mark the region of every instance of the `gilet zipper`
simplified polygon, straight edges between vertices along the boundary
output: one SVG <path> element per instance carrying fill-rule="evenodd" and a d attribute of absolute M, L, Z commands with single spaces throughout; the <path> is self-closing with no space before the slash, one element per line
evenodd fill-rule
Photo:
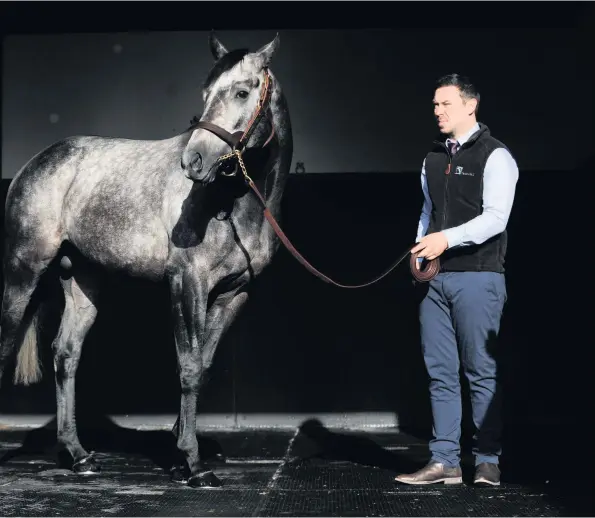
<path fill-rule="evenodd" d="M 444 173 L 446 175 L 444 187 L 444 197 L 443 210 L 441 230 L 444 230 L 446 223 L 446 219 L 448 199 L 448 182 L 452 165 L 452 155 L 449 150 L 445 143 L 438 141 L 433 142 L 439 145 L 445 149 L 448 156 L 449 161 Z"/>

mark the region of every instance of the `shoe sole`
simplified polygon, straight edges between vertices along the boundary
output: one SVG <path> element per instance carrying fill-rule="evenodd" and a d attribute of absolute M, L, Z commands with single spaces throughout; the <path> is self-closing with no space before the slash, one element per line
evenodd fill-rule
<path fill-rule="evenodd" d="M 474 485 L 485 486 L 497 486 L 501 485 L 499 481 L 490 481 L 486 479 L 482 478 L 480 478 L 474 481 Z"/>
<path fill-rule="evenodd" d="M 462 477 L 446 478 L 429 481 L 408 481 L 402 480 L 397 477 L 395 481 L 406 484 L 411 485 L 426 485 L 442 483 L 446 485 L 457 485 L 463 483 Z"/>

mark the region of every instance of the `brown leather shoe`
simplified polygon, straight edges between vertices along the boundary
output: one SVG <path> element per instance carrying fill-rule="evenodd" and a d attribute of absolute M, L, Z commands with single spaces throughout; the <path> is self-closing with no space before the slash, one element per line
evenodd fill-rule
<path fill-rule="evenodd" d="M 489 463 L 486 462 L 479 464 L 476 468 L 474 479 L 474 484 L 481 485 L 485 485 L 500 486 L 500 471 L 498 465 L 494 463 Z"/>
<path fill-rule="evenodd" d="M 422 485 L 438 483 L 451 484 L 462 484 L 462 472 L 460 467 L 445 467 L 444 464 L 433 461 L 431 461 L 428 465 L 416 472 L 411 474 L 405 474 L 395 477 L 395 481 L 407 484 L 418 485 Z"/>

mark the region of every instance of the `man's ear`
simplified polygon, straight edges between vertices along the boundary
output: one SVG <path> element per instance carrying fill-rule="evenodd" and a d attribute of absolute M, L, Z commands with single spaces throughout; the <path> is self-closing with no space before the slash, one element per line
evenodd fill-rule
<path fill-rule="evenodd" d="M 477 106 L 478 104 L 476 99 L 469 99 L 466 103 L 468 110 L 468 114 L 471 115 L 477 111 Z"/>

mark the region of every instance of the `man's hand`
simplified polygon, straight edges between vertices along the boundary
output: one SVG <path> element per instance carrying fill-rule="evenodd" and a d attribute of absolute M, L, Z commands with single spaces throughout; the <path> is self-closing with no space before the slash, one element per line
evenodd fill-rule
<path fill-rule="evenodd" d="M 411 253 L 415 253 L 419 252 L 419 258 L 424 258 L 428 260 L 432 260 L 441 255 L 448 247 L 448 242 L 444 233 L 440 232 L 432 233 L 422 238 L 416 246 L 412 248 Z M 418 266 L 419 268 L 419 261 Z"/>

